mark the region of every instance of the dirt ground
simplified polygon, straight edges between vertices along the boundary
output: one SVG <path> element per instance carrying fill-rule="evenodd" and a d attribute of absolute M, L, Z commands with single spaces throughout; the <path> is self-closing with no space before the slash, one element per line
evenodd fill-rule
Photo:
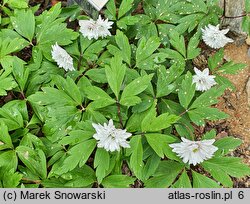
<path fill-rule="evenodd" d="M 236 91 L 227 90 L 223 97 L 220 99 L 220 103 L 216 106 L 226 113 L 230 115 L 230 118 L 216 125 L 220 126 L 220 130 L 217 136 L 218 138 L 228 136 L 233 136 L 242 139 L 244 142 L 236 151 L 232 153 L 235 156 L 241 157 L 244 161 L 250 165 L 250 107 L 247 100 L 246 84 L 250 76 L 250 58 L 247 53 L 249 47 L 245 44 L 240 46 L 236 46 L 235 44 L 229 44 L 225 49 L 225 60 L 232 60 L 235 62 L 245 63 L 248 64 L 248 67 L 240 72 L 236 75 L 229 75 L 225 76 L 236 86 Z M 242 180 L 235 181 L 235 187 L 250 187 L 250 179 L 249 177 Z"/>

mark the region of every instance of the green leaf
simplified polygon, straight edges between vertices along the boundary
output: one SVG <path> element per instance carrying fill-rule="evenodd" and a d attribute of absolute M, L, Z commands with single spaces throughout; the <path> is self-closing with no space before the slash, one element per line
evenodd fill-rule
<path fill-rule="evenodd" d="M 46 158 L 44 153 L 41 149 L 35 150 L 29 147 L 22 146 L 18 146 L 16 149 L 18 156 L 23 163 L 30 169 L 32 173 L 38 176 L 43 179 L 44 179 L 48 176 L 47 175 Z"/>
<path fill-rule="evenodd" d="M 218 147 L 218 148 L 222 150 L 223 154 L 227 154 L 230 151 L 232 151 L 242 144 L 242 140 L 238 139 L 239 138 L 230 137 L 227 137 L 220 139 L 215 142 L 214 145 Z"/>
<path fill-rule="evenodd" d="M 198 31 L 195 35 L 194 33 L 194 36 L 190 38 L 190 40 L 188 44 L 187 51 L 187 59 L 193 59 L 199 55 L 201 51 L 201 49 L 199 48 L 197 48 L 199 44 L 200 40 L 200 34 Z"/>
<path fill-rule="evenodd" d="M 10 60 L 12 58 L 5 58 L 3 57 L 14 52 L 17 52 L 21 50 L 28 45 L 28 42 L 22 38 L 18 37 L 17 37 L 13 39 L 9 38 L 9 36 L 3 36 L 2 40 L 0 42 L 0 61 L 2 65 L 6 60 Z"/>
<path fill-rule="evenodd" d="M 105 69 L 103 68 L 100 68 L 96 69 L 91 69 L 87 71 L 85 75 L 89 77 L 92 80 L 99 83 L 107 83 L 107 77 L 106 79 Z"/>
<path fill-rule="evenodd" d="M 127 1 L 122 1 L 120 6 L 119 9 L 118 17 L 119 19 L 123 16 L 132 8 L 132 3 L 133 5 L 134 0 L 125 0 Z"/>
<path fill-rule="evenodd" d="M 192 76 L 190 72 L 189 72 L 185 75 L 185 79 L 182 81 L 180 91 L 179 89 L 178 95 L 180 102 L 181 105 L 187 110 L 190 103 L 194 96 L 195 92 L 195 84 L 193 84 L 192 80 Z"/>
<path fill-rule="evenodd" d="M 241 162 L 241 158 L 231 157 L 215 157 L 211 159 L 203 162 L 203 163 L 201 164 L 206 166 L 208 163 L 211 167 L 211 165 L 215 165 L 229 175 L 233 177 L 242 178 L 240 177 L 249 176 L 250 174 L 250 168 L 245 164 Z"/>
<path fill-rule="evenodd" d="M 193 187 L 196 188 L 220 188 L 219 184 L 213 180 L 209 178 L 194 171 L 192 171 L 193 181 Z"/>
<path fill-rule="evenodd" d="M 151 75 L 145 75 L 141 77 L 139 77 L 134 80 L 125 87 L 122 94 L 121 98 L 120 103 L 125 106 L 131 106 L 135 105 L 140 102 L 141 102 L 141 99 L 135 96 L 137 95 L 144 91 L 150 84 L 150 82 L 153 76 L 153 74 L 149 74 Z"/>
<path fill-rule="evenodd" d="M 72 147 L 68 152 L 69 156 L 64 160 L 62 166 L 58 168 L 55 172 L 56 174 L 60 175 L 64 173 L 66 173 L 72 170 L 77 167 L 78 164 L 81 168 L 86 162 L 96 146 L 96 141 L 95 139 L 91 139 L 86 141 L 85 141 L 78 144 Z"/>
<path fill-rule="evenodd" d="M 154 36 L 152 37 L 150 37 L 147 41 L 145 37 L 143 37 L 139 42 L 139 43 L 138 47 L 136 51 L 136 66 L 140 68 L 140 67 L 144 66 L 144 64 L 149 57 L 156 51 L 160 44 L 160 41 L 158 37 Z"/>
<path fill-rule="evenodd" d="M 16 82 L 18 83 L 20 90 L 21 91 L 23 92 L 28 81 L 29 73 L 30 75 L 30 70 L 28 68 L 24 67 L 24 62 L 18 58 L 16 57 L 14 58 L 13 59 L 13 74 Z"/>
<path fill-rule="evenodd" d="M 217 98 L 223 94 L 225 89 L 225 87 L 223 86 L 219 87 L 213 87 L 204 93 L 199 96 L 192 104 L 190 108 L 190 109 L 199 108 L 210 106 L 216 104 L 218 102 Z"/>
<path fill-rule="evenodd" d="M 250 168 L 245 164 L 241 163 L 241 159 L 240 158 L 230 157 L 215 157 L 211 159 L 203 162 L 202 165 L 211 175 L 225 186 L 228 187 L 232 187 L 232 182 L 229 176 L 240 178 L 245 176 L 250 175 Z"/>
<path fill-rule="evenodd" d="M 10 18 L 12 23 L 13 28 L 21 35 L 30 41 L 31 43 L 33 38 L 35 30 L 35 17 L 32 11 L 30 10 L 24 11 L 26 10 L 15 10 L 14 15 L 14 16 Z"/>
<path fill-rule="evenodd" d="M 170 32 L 170 42 L 173 47 L 179 52 L 184 56 L 182 57 L 186 57 L 186 50 L 184 37 L 174 30 Z"/>
<path fill-rule="evenodd" d="M 102 181 L 107 174 L 107 172 L 109 168 L 110 162 L 110 158 L 109 154 L 106 150 L 99 148 L 98 148 L 95 154 L 94 163 L 94 168 L 96 168 L 96 174 L 97 180 L 99 184 L 103 182 Z"/>
<path fill-rule="evenodd" d="M 111 59 L 110 66 L 105 66 L 105 70 L 107 79 L 110 86 L 110 87 L 114 93 L 117 99 L 119 98 L 119 93 L 121 89 L 122 83 L 123 82 L 126 70 L 126 67 L 123 63 L 122 65 L 122 60 L 120 56 L 115 56 L 115 57 Z"/>
<path fill-rule="evenodd" d="M 210 130 L 212 131 L 207 132 L 203 135 L 202 140 L 206 140 L 213 139 L 216 137 L 216 130 L 214 129 Z"/>
<path fill-rule="evenodd" d="M 246 12 L 248 12 L 249 14 L 250 10 L 250 2 L 247 0 L 245 0 L 245 6 Z"/>
<path fill-rule="evenodd" d="M 165 68 L 165 66 L 161 66 L 157 69 L 158 73 L 157 88 L 157 98 L 162 97 L 168 95 L 175 90 L 177 85 L 176 80 L 183 72 L 184 70 L 184 66 L 178 66 L 177 62 L 168 69 Z"/>
<path fill-rule="evenodd" d="M 112 175 L 107 177 L 102 181 L 102 185 L 106 188 L 127 188 L 134 183 L 135 179 L 135 178 L 124 175 Z"/>
<path fill-rule="evenodd" d="M 229 175 L 224 171 L 217 165 L 212 164 L 214 163 L 205 162 L 207 163 L 203 163 L 202 165 L 206 171 L 207 171 L 211 174 L 213 178 L 220 182 L 223 186 L 227 187 L 231 187 L 231 188 L 233 187 L 233 183 Z"/>
<path fill-rule="evenodd" d="M 97 109 L 101 108 L 114 104 L 116 101 L 110 97 L 107 93 L 100 88 L 95 86 L 89 86 L 85 88 L 85 93 L 86 93 L 88 98 L 95 101 L 89 105 L 89 108 Z"/>
<path fill-rule="evenodd" d="M 176 141 L 175 140 L 173 137 L 166 135 L 155 133 L 151 133 L 153 134 L 145 134 L 147 141 L 152 148 L 157 154 L 159 157 L 164 158 L 164 151 L 168 143 L 172 143 Z"/>
<path fill-rule="evenodd" d="M 127 37 L 124 33 L 118 30 L 117 29 L 117 33 L 115 37 L 116 42 L 119 48 L 118 52 L 114 53 L 113 54 L 113 55 L 118 54 L 121 56 L 122 56 L 123 60 L 130 65 L 131 59 L 131 49 L 128 38 Z"/>
<path fill-rule="evenodd" d="M 147 160 L 147 161 L 143 169 L 143 174 L 142 181 L 145 182 L 147 180 L 154 174 L 160 163 L 161 159 L 156 153 L 153 153 Z"/>
<path fill-rule="evenodd" d="M 28 6 L 28 0 L 8 0 L 7 2 L 10 7 L 13 8 L 21 9 L 29 7 Z"/>
<path fill-rule="evenodd" d="M 216 108 L 212 108 L 204 107 L 202 108 L 198 108 L 188 111 L 188 114 L 191 120 L 196 124 L 201 126 L 206 124 L 205 123 L 204 121 L 205 119 L 208 120 L 214 121 L 216 120 L 228 118 L 228 115 L 225 113 L 220 111 Z"/>
<path fill-rule="evenodd" d="M 161 162 L 153 177 L 146 181 L 145 182 L 145 186 L 148 188 L 166 188 L 170 186 L 174 181 L 180 172 L 183 168 L 184 167 L 183 164 L 173 161 L 169 160 L 167 161 L 161 161 Z"/>
<path fill-rule="evenodd" d="M 174 123 L 179 120 L 179 116 L 173 115 L 168 114 L 170 113 L 164 113 L 157 117 L 156 116 L 155 108 L 154 110 L 151 110 L 155 113 L 150 113 L 143 119 L 142 124 L 142 131 L 149 132 L 154 132 L 159 131 L 165 129 L 169 127 Z"/>
<path fill-rule="evenodd" d="M 47 10 L 37 17 L 37 31 L 36 29 L 37 42 L 38 46 L 43 53 L 43 54 L 47 59 L 51 60 L 51 46 L 55 44 L 57 41 L 58 45 L 60 45 L 64 46 L 73 43 L 71 42 L 77 38 L 79 34 L 70 29 L 68 29 L 66 23 L 63 23 L 65 19 L 63 18 L 58 18 L 58 17 L 61 12 L 61 4 L 59 3 L 54 6 L 48 11 Z"/>
<path fill-rule="evenodd" d="M 11 149 L 15 147 L 13 146 L 11 138 L 8 131 L 8 127 L 3 123 L 1 121 L 0 126 L 0 150 L 3 150 L 11 148 Z"/>
<path fill-rule="evenodd" d="M 12 169 L 16 170 L 17 168 L 18 163 L 18 159 L 16 155 L 16 152 L 12 150 L 8 151 L 0 152 L 0 168 L 4 171 L 12 170 Z"/>
<path fill-rule="evenodd" d="M 58 75 L 54 75 L 52 78 L 52 79 L 55 83 L 59 90 L 60 90 L 64 91 L 67 95 L 71 97 L 71 98 L 77 105 L 81 105 L 82 103 L 82 99 L 80 91 L 78 87 L 75 83 L 73 79 L 69 77 L 68 77 L 65 79 L 62 77 Z"/>
<path fill-rule="evenodd" d="M 214 56 L 209 57 L 208 61 L 208 65 L 211 70 L 214 70 L 216 68 L 222 63 L 224 55 L 224 50 L 223 48 L 221 49 L 213 55 Z"/>
<path fill-rule="evenodd" d="M 0 72 L 0 96 L 7 95 L 7 94 L 6 90 L 7 91 L 11 90 L 17 86 L 17 85 L 12 76 L 10 75 L 11 71 L 12 70 L 4 71 L 3 68 Z"/>
<path fill-rule="evenodd" d="M 224 87 L 228 87 L 228 89 L 230 89 L 234 91 L 235 91 L 236 88 L 235 87 L 233 84 L 228 78 L 215 74 L 216 77 L 215 80 L 219 85 Z"/>
<path fill-rule="evenodd" d="M 217 70 L 216 73 L 231 74 L 237 74 L 237 72 L 247 67 L 247 65 L 243 63 L 239 63 L 229 62 L 227 63 L 226 63 Z"/>
<path fill-rule="evenodd" d="M 142 170 L 144 165 L 143 160 L 143 149 L 141 139 L 142 136 L 134 136 L 130 141 L 130 142 L 132 153 L 130 157 L 130 163 L 129 161 L 130 167 L 131 169 L 137 178 L 140 179 L 142 178 Z"/>
<path fill-rule="evenodd" d="M 174 188 L 191 188 L 192 186 L 189 178 L 185 169 L 179 178 L 173 185 Z"/>
<path fill-rule="evenodd" d="M 14 172 L 13 168 L 12 170 L 7 171 L 3 173 L 0 177 L 2 176 L 2 178 L 0 180 L 2 180 L 1 182 L 4 188 L 15 188 L 19 185 L 22 178 L 23 177 L 22 174 L 18 173 L 19 172 Z"/>

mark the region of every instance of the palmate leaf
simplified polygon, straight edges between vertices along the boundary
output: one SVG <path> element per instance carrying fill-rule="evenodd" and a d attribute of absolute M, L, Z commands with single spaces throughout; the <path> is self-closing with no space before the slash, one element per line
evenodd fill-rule
<path fill-rule="evenodd" d="M 203 162 L 202 165 L 213 177 L 213 178 L 217 180 L 226 187 L 232 187 L 233 183 L 230 177 L 230 176 L 239 178 L 248 175 L 250 175 L 250 168 L 246 165 L 242 163 L 240 158 L 228 157 L 216 157 L 218 158 L 213 158 L 209 160 Z"/>
<path fill-rule="evenodd" d="M 79 165 L 79 167 L 83 167 L 86 162 L 96 146 L 96 140 L 94 139 L 89 139 L 74 146 L 70 148 L 68 152 L 69 156 L 65 157 L 67 158 L 63 160 L 62 164 L 59 168 L 54 170 L 54 173 L 58 175 L 61 175 L 68 172 L 73 170 L 74 169 Z"/>
<path fill-rule="evenodd" d="M 250 174 L 250 169 L 246 164 L 242 163 L 242 162 L 241 158 L 231 157 L 215 157 L 211 159 L 203 162 L 202 165 L 205 167 L 203 168 L 207 167 L 208 169 L 213 168 L 210 166 L 214 165 L 221 169 L 231 176 L 234 177 L 240 178 Z"/>
<path fill-rule="evenodd" d="M 59 3 L 54 6 L 48 11 L 44 11 L 37 19 L 37 25 L 38 29 L 36 30 L 37 42 L 39 48 L 47 59 L 51 60 L 51 46 L 57 42 L 60 45 L 66 45 L 71 44 L 73 40 L 77 38 L 79 34 L 70 29 L 66 28 L 66 23 L 62 22 L 66 19 L 62 18 L 58 18 L 60 13 L 61 13 L 61 4 Z"/>
<path fill-rule="evenodd" d="M 165 129 L 169 127 L 173 124 L 180 119 L 178 116 L 172 114 L 166 113 L 160 114 L 162 115 L 157 116 L 156 107 L 155 109 L 156 104 L 156 100 L 155 103 L 150 109 L 143 119 L 141 125 L 141 130 L 144 132 L 156 132 Z"/>

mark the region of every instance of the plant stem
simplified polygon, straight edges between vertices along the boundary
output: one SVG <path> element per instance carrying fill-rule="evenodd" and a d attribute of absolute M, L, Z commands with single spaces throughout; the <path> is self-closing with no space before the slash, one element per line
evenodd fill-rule
<path fill-rule="evenodd" d="M 117 111 L 119 119 L 120 124 L 122 129 L 123 129 L 123 123 L 121 113 L 121 108 L 118 98 L 116 101 L 117 109 Z"/>

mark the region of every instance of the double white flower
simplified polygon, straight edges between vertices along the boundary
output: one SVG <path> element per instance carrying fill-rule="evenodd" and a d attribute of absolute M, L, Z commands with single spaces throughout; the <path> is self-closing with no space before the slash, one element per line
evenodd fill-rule
<path fill-rule="evenodd" d="M 112 27 L 113 22 L 108 21 L 108 19 L 104 20 L 103 20 L 100 15 L 96 22 L 92 19 L 88 20 L 79 20 L 80 30 L 80 31 L 85 38 L 86 36 L 89 40 L 93 39 L 97 39 L 100 37 L 104 38 L 108 36 L 111 36 L 109 29 L 113 28 Z"/>
<path fill-rule="evenodd" d="M 56 62 L 58 66 L 62 68 L 66 71 L 71 71 L 75 70 L 74 66 L 73 65 L 73 58 L 62 48 L 56 43 L 55 45 L 52 45 L 52 49 L 51 53 L 52 55 L 52 59 Z"/>
<path fill-rule="evenodd" d="M 202 31 L 202 38 L 205 43 L 212 48 L 216 49 L 224 47 L 227 43 L 230 43 L 234 41 L 232 39 L 225 36 L 225 34 L 227 34 L 229 30 L 229 29 L 220 30 L 219 27 L 221 25 L 214 26 L 210 24 L 208 26 L 203 29 L 201 29 Z"/>
<path fill-rule="evenodd" d="M 209 90 L 212 86 L 216 85 L 215 79 L 214 81 L 215 76 L 211 75 L 209 75 L 209 69 L 207 68 L 202 71 L 201 71 L 195 67 L 194 66 L 194 70 L 196 74 L 196 75 L 193 76 L 193 83 L 197 84 L 196 85 L 196 90 L 200 91 L 204 91 Z"/>
<path fill-rule="evenodd" d="M 205 160 L 207 160 L 213 157 L 214 153 L 219 149 L 213 145 L 212 144 L 216 141 L 213 139 L 209 140 L 197 141 L 191 141 L 182 137 L 181 140 L 183 141 L 180 143 L 176 143 L 168 145 L 173 148 L 173 152 L 177 153 L 177 154 L 183 161 L 185 163 L 193 164 L 194 166 L 198 164 L 199 164 Z"/>
<path fill-rule="evenodd" d="M 104 148 L 106 151 L 110 151 L 112 152 L 117 150 L 118 152 L 120 149 L 120 147 L 129 148 L 130 146 L 127 140 L 126 142 L 126 139 L 130 137 L 132 135 L 131 133 L 127 133 L 126 130 L 118 129 L 117 130 L 113 124 L 113 120 L 111 119 L 110 119 L 108 124 L 104 123 L 104 125 L 96 124 L 94 123 L 92 124 L 96 132 L 93 136 L 96 140 L 98 140 L 97 146 L 100 148 Z"/>

